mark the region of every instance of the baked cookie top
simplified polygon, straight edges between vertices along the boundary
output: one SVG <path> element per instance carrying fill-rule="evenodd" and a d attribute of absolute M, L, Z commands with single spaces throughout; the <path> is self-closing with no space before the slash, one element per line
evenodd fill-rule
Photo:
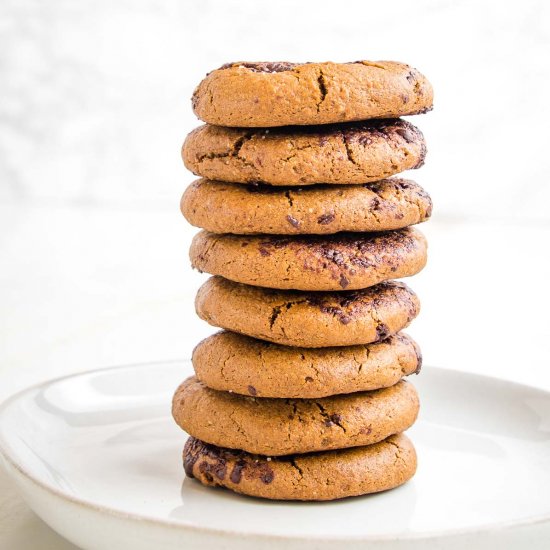
<path fill-rule="evenodd" d="M 275 236 L 271 235 L 243 236 L 227 234 L 223 235 L 202 231 L 194 237 L 190 250 L 190 257 L 193 267 L 201 271 L 246 284 L 269 288 L 319 291 L 366 288 L 386 280 L 411 276 L 417 273 L 425 266 L 427 259 L 427 243 L 423 234 L 413 227 L 379 233 L 341 233 L 323 236 Z"/>
<path fill-rule="evenodd" d="M 290 346 L 315 348 L 364 344 L 382 340 L 406 327 L 420 312 L 420 303 L 415 293 L 403 283 L 394 281 L 385 282 L 363 290 L 332 292 L 279 291 L 236 283 L 215 275 L 205 282 L 198 291 L 195 302 L 196 312 L 200 318 L 215 326 L 264 340 Z"/>
<path fill-rule="evenodd" d="M 420 72 L 406 64 L 392 61 L 363 61 L 344 63 L 235 62 L 227 64 L 209 73 L 194 91 L 192 102 L 194 112 L 202 121 L 222 126 L 267 127 L 294 125 L 308 125 L 393 117 L 423 113 L 430 110 L 433 104 L 433 92 L 431 84 Z"/>
<path fill-rule="evenodd" d="M 286 457 L 267 457 L 210 445 L 192 437 L 186 442 L 183 453 L 183 463 L 187 476 L 198 479 L 203 485 L 224 487 L 239 493 L 262 498 L 286 500 L 323 501 L 383 491 L 401 485 L 414 475 L 416 468 L 416 455 L 413 445 L 404 434 L 396 434 L 377 444 L 361 447 Z"/>
<path fill-rule="evenodd" d="M 190 435 L 211 444 L 271 456 L 276 456 L 369 445 L 406 430 L 415 422 L 419 408 L 418 394 L 412 384 L 402 381 L 390 387 L 372 391 L 314 399 L 277 399 L 248 397 L 210 389 L 192 376 L 184 381 L 176 391 L 173 399 L 172 414 L 177 424 Z"/>
<path fill-rule="evenodd" d="M 200 179 L 189 185 L 183 194 L 180 205 L 182 213 L 190 224 L 215 233 L 292 235 L 297 234 L 330 234 L 347 231 L 364 232 L 392 230 L 423 222 L 431 216 L 432 208 L 431 198 L 423 188 L 413 181 L 399 178 L 391 178 L 374 183 L 359 185 L 321 185 L 302 187 L 278 187 L 262 185 L 248 185 Z"/>
<path fill-rule="evenodd" d="M 423 164 L 427 150 L 424 137 L 420 130 L 410 123 L 400 119 L 390 119 L 322 126 L 261 129 L 227 128 L 209 125 L 199 126 L 188 135 L 182 147 L 182 156 L 185 166 L 196 175 L 215 180 L 242 183 L 261 183 L 284 186 L 302 186 L 320 183 L 333 184 L 360 184 L 374 182 L 410 169 L 419 168 Z"/>
<path fill-rule="evenodd" d="M 422 360 L 420 349 L 410 337 L 401 332 L 378 343 L 345 347 L 317 348 L 289 347 L 266 342 L 228 331 L 221 331 L 205 339 L 196 346 L 193 352 L 192 360 L 197 378 L 212 389 L 259 397 L 286 398 L 316 398 L 372 390 L 394 385 L 403 377 L 420 371 Z"/>

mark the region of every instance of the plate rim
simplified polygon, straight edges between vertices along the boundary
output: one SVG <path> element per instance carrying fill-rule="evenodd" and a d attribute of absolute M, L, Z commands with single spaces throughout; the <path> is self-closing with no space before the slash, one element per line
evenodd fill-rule
<path fill-rule="evenodd" d="M 344 537 L 336 535 L 290 535 L 270 534 L 259 531 L 246 532 L 232 529 L 199 526 L 180 520 L 163 519 L 102 505 L 78 496 L 70 495 L 40 479 L 24 468 L 10 452 L 11 446 L 0 429 L 0 454 L 13 470 L 33 485 L 48 493 L 53 497 L 93 512 L 110 516 L 118 520 L 145 523 L 153 526 L 178 530 L 188 530 L 198 534 L 238 537 L 254 537 L 266 540 L 294 541 L 357 542 L 401 542 L 438 539 L 473 535 L 540 525 L 550 522 L 550 513 L 518 519 L 491 523 L 481 526 L 433 531 L 391 535 L 348 535 Z M 94 374 L 140 367 L 167 366 L 192 362 L 188 359 L 175 359 L 122 364 L 86 370 L 56 377 L 37 383 L 22 389 L 8 397 L 0 403 L 0 421 L 6 409 L 29 393 L 65 380 Z M 524 390 L 537 392 L 550 398 L 550 391 L 511 380 L 449 368 L 430 366 L 423 366 L 423 370 L 446 372 L 458 376 L 473 377 L 482 380 L 486 383 L 501 383 L 518 387 Z M 13 474 L 8 469 L 4 468 L 9 477 L 15 482 Z"/>

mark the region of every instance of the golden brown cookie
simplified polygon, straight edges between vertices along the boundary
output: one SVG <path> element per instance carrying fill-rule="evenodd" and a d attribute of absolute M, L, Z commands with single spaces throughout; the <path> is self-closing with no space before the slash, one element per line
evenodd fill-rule
<path fill-rule="evenodd" d="M 389 61 L 359 61 L 347 63 L 331 63 L 245 62 L 230 63 L 208 74 L 195 90 L 192 101 L 193 109 L 196 115 L 206 122 L 223 126 L 265 127 L 295 125 L 308 125 L 391 117 L 422 113 L 432 109 L 433 93 L 431 85 L 421 73 L 406 64 Z"/>
<path fill-rule="evenodd" d="M 229 448 L 243 450 L 251 453 L 276 456 L 345 448 L 372 444 L 409 428 L 415 421 L 419 408 L 418 396 L 413 385 L 402 380 L 392 387 L 372 391 L 314 399 L 278 399 L 249 397 L 210 389 L 194 377 L 190 377 L 181 384 L 174 394 L 172 413 L 177 424 L 190 435 L 211 444 Z"/>
<path fill-rule="evenodd" d="M 367 232 L 398 229 L 422 222 L 431 217 L 432 203 L 430 197 L 421 186 L 412 181 L 398 178 L 393 178 L 370 184 L 333 186 L 329 185 L 307 186 L 303 188 L 285 188 L 262 185 L 248 185 L 200 179 L 188 186 L 181 199 L 181 211 L 190 224 L 215 233 L 253 234 L 331 234 L 344 231 Z"/>
<path fill-rule="evenodd" d="M 386 280 L 411 276 L 417 273 L 425 266 L 427 259 L 427 242 L 422 233 L 412 227 L 389 232 L 364 234 L 356 233 L 342 233 L 324 236 L 279 236 L 267 235 L 253 236 L 223 235 L 201 231 L 194 237 L 190 250 L 190 257 L 193 267 L 200 271 L 222 276 L 236 282 L 269 288 L 322 291 L 362 289 Z"/>
<path fill-rule="evenodd" d="M 286 457 L 267 457 L 210 445 L 192 437 L 187 440 L 183 453 L 183 466 L 188 477 L 195 478 L 204 485 L 224 487 L 241 494 L 270 499 L 310 501 L 325 501 L 383 491 L 402 485 L 414 475 L 417 463 L 415 450 L 410 440 L 403 434 L 396 434 L 381 442 L 369 446 Z"/>
<path fill-rule="evenodd" d="M 243 183 L 257 182 L 280 186 L 301 186 L 319 183 L 332 184 L 362 184 L 380 180 L 406 170 L 420 167 L 424 162 L 426 147 L 423 135 L 415 126 L 403 120 L 397 119 L 312 127 L 289 127 L 273 129 L 256 129 L 228 128 L 206 125 L 197 128 L 188 135 L 183 145 L 182 156 L 186 167 L 195 174 L 214 180 Z"/>
<path fill-rule="evenodd" d="M 282 398 L 317 398 L 377 389 L 394 385 L 404 376 L 419 372 L 422 360 L 419 348 L 409 336 L 399 333 L 381 342 L 364 345 L 313 349 L 282 346 L 223 330 L 207 338 L 198 344 L 193 352 L 192 362 L 197 378 L 207 386 L 216 390 L 261 397 Z"/>
<path fill-rule="evenodd" d="M 215 275 L 206 281 L 198 291 L 195 302 L 196 311 L 199 317 L 212 325 L 257 338 L 285 345 L 311 348 L 365 344 L 382 340 L 406 327 L 420 312 L 420 303 L 415 293 L 403 283 L 391 281 L 358 291 L 324 292 L 278 291 L 236 283 Z"/>

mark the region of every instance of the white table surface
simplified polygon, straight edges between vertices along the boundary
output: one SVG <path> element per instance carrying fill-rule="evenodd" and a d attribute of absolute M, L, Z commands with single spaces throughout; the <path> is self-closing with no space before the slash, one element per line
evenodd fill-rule
<path fill-rule="evenodd" d="M 115 364 L 188 357 L 194 344 L 213 330 L 194 316 L 193 301 L 195 291 L 205 277 L 190 270 L 185 253 L 192 235 L 176 209 L 149 212 L 70 207 L 20 206 L 0 206 L 0 294 L 2 305 L 0 321 L 0 400 L 27 386 L 56 376 Z M 409 331 L 421 343 L 427 364 L 496 376 L 550 389 L 550 325 L 548 321 L 550 264 L 548 249 L 550 226 L 468 221 L 445 222 L 436 219 L 422 226 L 430 241 L 430 263 L 424 272 L 408 282 L 422 298 L 423 311 Z M 27 550 L 40 542 L 41 550 L 74 548 L 45 526 L 20 499 L 10 481 L 0 473 L 0 549 Z"/>

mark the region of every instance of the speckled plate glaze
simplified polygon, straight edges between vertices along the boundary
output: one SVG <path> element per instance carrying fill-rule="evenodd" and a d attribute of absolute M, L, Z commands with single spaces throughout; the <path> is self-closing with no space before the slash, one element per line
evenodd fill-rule
<path fill-rule="evenodd" d="M 171 396 L 178 383 L 192 371 L 188 361 L 119 367 L 72 376 L 31 388 L 9 399 L 0 410 L 0 456 L 5 467 L 34 511 L 56 531 L 84 549 L 138 550 L 196 548 L 280 549 L 333 548 L 345 543 L 346 548 L 421 549 L 548 549 L 550 530 L 550 393 L 495 379 L 429 367 L 413 380 L 421 393 L 422 415 L 410 434 L 418 449 L 419 469 L 412 481 L 394 491 L 328 503 L 291 503 L 262 501 L 208 488 L 184 477 L 180 458 L 185 436 L 174 424 L 169 413 Z"/>

